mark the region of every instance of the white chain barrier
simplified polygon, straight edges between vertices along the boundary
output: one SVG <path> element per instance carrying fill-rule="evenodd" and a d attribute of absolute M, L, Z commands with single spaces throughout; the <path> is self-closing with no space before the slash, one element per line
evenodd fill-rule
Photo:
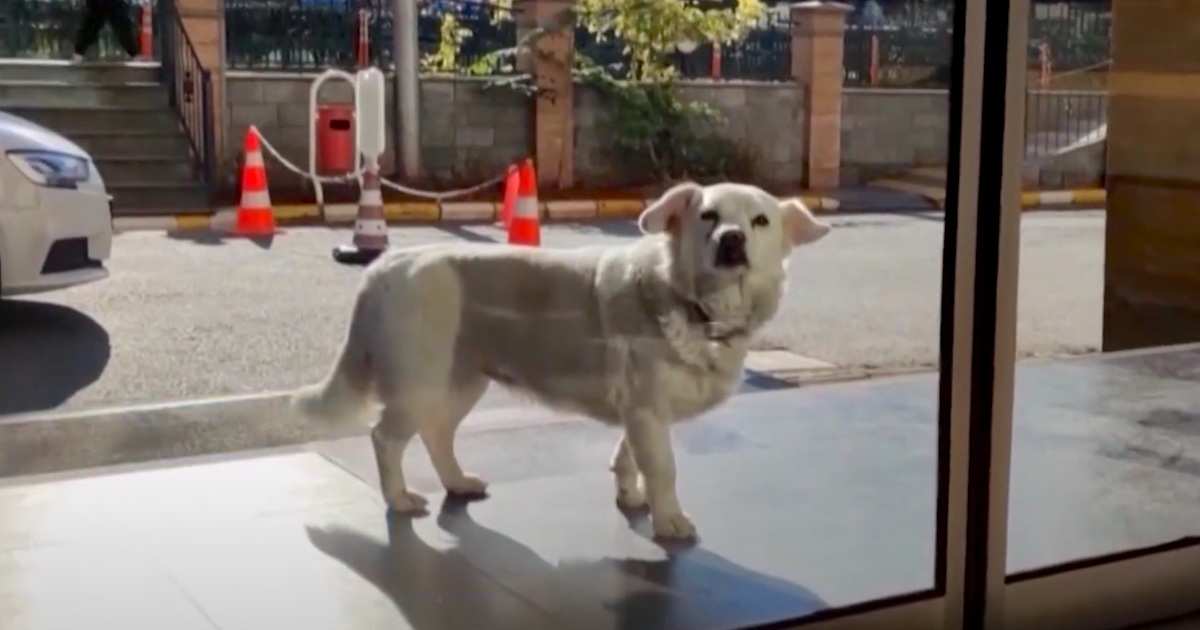
<path fill-rule="evenodd" d="M 256 129 L 263 149 L 287 170 L 313 183 L 318 207 L 324 211 L 324 194 L 323 185 L 356 183 L 361 186 L 363 174 L 369 169 L 377 170 L 380 158 L 385 150 L 384 76 L 377 68 L 368 68 L 353 74 L 337 69 L 327 70 L 315 79 L 310 90 L 309 115 L 309 167 L 307 171 L 289 161 Z M 355 170 L 341 175 L 324 176 L 317 173 L 317 98 L 321 86 L 329 79 L 346 80 L 353 87 L 356 135 L 355 142 Z M 496 185 L 505 180 L 507 173 L 503 173 L 484 182 L 470 187 L 438 192 L 418 190 L 380 177 L 381 186 L 415 197 L 440 203 L 447 200 L 463 197 Z"/>

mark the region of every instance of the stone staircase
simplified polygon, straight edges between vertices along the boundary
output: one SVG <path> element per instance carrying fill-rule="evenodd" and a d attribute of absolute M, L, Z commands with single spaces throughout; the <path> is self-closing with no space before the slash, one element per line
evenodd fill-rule
<path fill-rule="evenodd" d="M 28 119 L 66 136 L 91 154 L 114 200 L 114 210 L 121 215 L 154 214 L 182 211 L 203 211 L 208 209 L 208 193 L 190 155 L 190 145 L 177 113 L 169 105 L 167 88 L 158 81 L 158 63 L 124 62 L 75 64 L 52 60 L 0 59 L 0 111 Z"/>

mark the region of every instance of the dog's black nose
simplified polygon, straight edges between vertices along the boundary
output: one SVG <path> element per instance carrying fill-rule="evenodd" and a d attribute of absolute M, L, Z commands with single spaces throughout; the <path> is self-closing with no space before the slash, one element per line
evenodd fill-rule
<path fill-rule="evenodd" d="M 746 234 L 739 230 L 729 230 L 718 237 L 715 260 L 717 266 L 728 267 L 739 266 L 747 263 L 746 244 Z"/>
<path fill-rule="evenodd" d="M 721 234 L 718 242 L 719 246 L 724 248 L 726 247 L 736 249 L 744 249 L 746 242 L 746 238 L 745 233 L 739 230 L 731 230 Z"/>

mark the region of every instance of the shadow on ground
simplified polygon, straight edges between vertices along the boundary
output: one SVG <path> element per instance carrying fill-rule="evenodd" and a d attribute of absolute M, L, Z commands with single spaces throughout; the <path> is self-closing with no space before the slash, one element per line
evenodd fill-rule
<path fill-rule="evenodd" d="M 481 233 L 475 230 L 481 227 L 487 227 L 488 224 L 478 223 L 476 224 L 442 224 L 436 225 L 437 229 L 460 240 L 465 242 L 488 243 L 494 243 L 499 242 L 496 237 Z"/>
<path fill-rule="evenodd" d="M 171 230 L 166 232 L 166 237 L 173 240 L 189 241 L 197 245 L 218 246 L 226 245 L 229 240 L 247 240 L 264 250 L 269 250 L 273 244 L 275 235 L 268 235 L 248 237 L 230 234 L 225 231 L 206 229 L 197 229 L 193 230 Z"/>
<path fill-rule="evenodd" d="M 100 377 L 107 365 L 111 354 L 109 335 L 101 325 L 86 314 L 64 306 L 34 301 L 12 300 L 0 302 L 0 392 L 0 415 L 47 410 L 59 406 Z"/>
<path fill-rule="evenodd" d="M 627 237 L 631 238 L 641 236 L 641 232 L 635 220 L 601 220 L 583 223 L 573 226 L 575 231 L 582 234 L 593 233 L 603 234 L 608 236 Z"/>
<path fill-rule="evenodd" d="M 448 498 L 436 513 L 437 527 L 458 543 L 449 549 L 440 549 L 423 539 L 414 528 L 412 517 L 388 514 L 388 541 L 381 541 L 351 529 L 308 527 L 309 541 L 320 551 L 344 565 L 387 596 L 415 630 L 442 630 L 450 613 L 461 627 L 484 626 L 503 630 L 527 627 L 529 616 L 515 615 L 495 597 L 500 584 L 520 593 L 520 585 L 540 584 L 540 592 L 527 601 L 548 617 L 562 623 L 591 614 L 591 619 L 570 624 L 585 627 L 682 629 L 732 627 L 766 623 L 807 615 L 827 608 L 827 604 L 808 588 L 745 568 L 699 546 L 664 547 L 668 557 L 660 560 L 608 557 L 550 562 L 522 543 L 471 518 L 466 503 Z M 643 518 L 631 517 L 631 528 L 648 538 L 649 523 Z"/>
<path fill-rule="evenodd" d="M 166 232 L 166 237 L 173 240 L 188 241 L 200 245 L 218 246 L 225 245 L 225 234 L 214 230 L 170 230 Z"/>

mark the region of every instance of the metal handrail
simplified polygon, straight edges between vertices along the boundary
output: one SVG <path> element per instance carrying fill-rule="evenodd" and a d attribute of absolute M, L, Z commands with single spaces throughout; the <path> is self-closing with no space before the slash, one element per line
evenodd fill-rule
<path fill-rule="evenodd" d="M 161 79 L 167 88 L 170 106 L 178 112 L 181 124 L 189 143 L 194 165 L 210 193 L 216 181 L 215 136 L 213 126 L 212 72 L 204 66 L 190 37 L 174 0 L 157 0 L 158 10 L 155 16 L 155 31 L 160 34 L 161 58 Z"/>

